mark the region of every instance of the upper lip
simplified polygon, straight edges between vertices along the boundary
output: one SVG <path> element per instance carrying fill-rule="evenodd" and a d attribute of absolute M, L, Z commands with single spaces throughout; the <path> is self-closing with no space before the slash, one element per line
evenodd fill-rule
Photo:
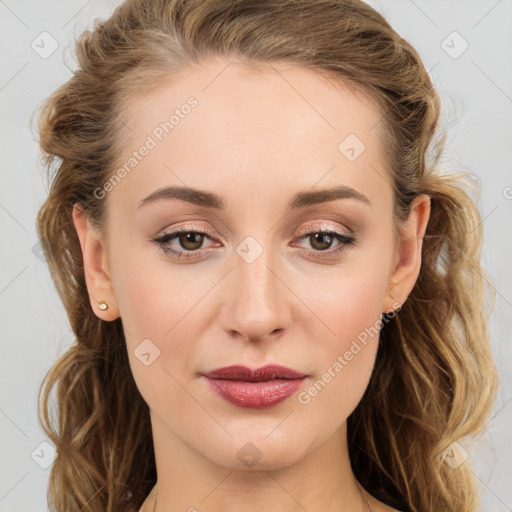
<path fill-rule="evenodd" d="M 240 365 L 234 365 L 215 369 L 204 374 L 207 378 L 217 379 L 256 382 L 278 379 L 297 379 L 306 377 L 307 375 L 296 371 L 290 368 L 279 365 L 268 365 L 255 369 Z"/>

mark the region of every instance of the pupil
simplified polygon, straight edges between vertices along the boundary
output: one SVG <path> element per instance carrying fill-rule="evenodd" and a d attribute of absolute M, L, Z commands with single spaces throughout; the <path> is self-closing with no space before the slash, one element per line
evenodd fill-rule
<path fill-rule="evenodd" d="M 320 242 L 321 247 L 316 247 L 319 249 L 326 249 L 330 246 L 331 240 L 331 235 L 327 234 L 317 233 L 313 235 L 314 243 L 312 244 L 314 247 L 318 239 Z"/>
<path fill-rule="evenodd" d="M 202 237 L 204 236 L 199 233 L 193 232 L 189 232 L 180 236 L 180 242 L 183 247 L 187 249 L 193 250 L 199 248 L 202 244 Z M 195 241 L 196 237 L 200 237 L 198 241 Z M 192 247 L 188 246 L 189 243 L 192 244 Z"/>

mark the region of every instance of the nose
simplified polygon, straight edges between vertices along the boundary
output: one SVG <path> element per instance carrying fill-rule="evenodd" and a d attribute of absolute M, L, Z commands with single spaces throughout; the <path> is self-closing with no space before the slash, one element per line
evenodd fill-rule
<path fill-rule="evenodd" d="M 289 326 L 291 314 L 288 304 L 291 293 L 285 284 L 286 280 L 277 257 L 272 255 L 270 250 L 250 237 L 246 243 L 242 242 L 233 256 L 234 266 L 225 285 L 224 292 L 225 302 L 222 309 L 221 318 L 222 327 L 232 336 L 238 337 L 252 341 L 261 341 L 284 330 Z"/>

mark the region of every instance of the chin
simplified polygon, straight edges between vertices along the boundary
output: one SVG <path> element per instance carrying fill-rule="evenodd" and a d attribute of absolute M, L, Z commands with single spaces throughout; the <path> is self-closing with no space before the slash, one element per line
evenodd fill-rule
<path fill-rule="evenodd" d="M 305 452 L 305 447 L 312 444 L 296 435 L 292 438 L 288 435 L 271 438 L 268 435 L 269 429 L 260 433 L 252 432 L 240 437 L 231 438 L 228 445 L 224 444 L 212 453 L 210 444 L 208 453 L 202 453 L 216 464 L 232 470 L 265 471 L 281 469 L 292 465 L 301 459 Z"/>

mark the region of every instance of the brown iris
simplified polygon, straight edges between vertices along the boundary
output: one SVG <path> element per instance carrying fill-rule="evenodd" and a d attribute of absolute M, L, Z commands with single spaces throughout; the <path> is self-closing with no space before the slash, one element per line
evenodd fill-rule
<path fill-rule="evenodd" d="M 323 250 L 327 249 L 331 246 L 333 237 L 333 235 L 326 233 L 316 233 L 308 236 L 310 239 L 314 240 L 314 244 L 312 241 L 311 243 L 312 247 L 318 250 Z M 315 247 L 315 245 L 317 241 L 318 241 L 321 246 L 322 247 L 318 246 Z"/>
<path fill-rule="evenodd" d="M 178 240 L 180 244 L 183 248 L 191 251 L 199 249 L 202 246 L 205 235 L 200 233 L 194 232 L 186 232 L 178 236 Z"/>

